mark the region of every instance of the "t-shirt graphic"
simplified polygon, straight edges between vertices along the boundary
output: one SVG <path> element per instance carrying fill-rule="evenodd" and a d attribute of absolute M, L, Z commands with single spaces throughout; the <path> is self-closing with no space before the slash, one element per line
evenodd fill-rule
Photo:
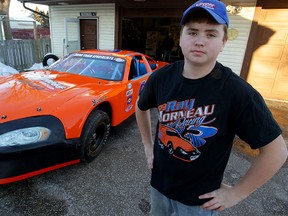
<path fill-rule="evenodd" d="M 206 142 L 206 138 L 213 136 L 217 133 L 217 128 L 208 125 L 217 119 L 215 118 L 209 121 L 205 121 L 207 117 L 212 115 L 214 112 L 215 104 L 211 105 L 206 105 L 202 107 L 194 107 L 195 99 L 191 99 L 183 101 L 171 101 L 164 104 L 158 106 L 159 117 L 158 138 L 158 143 L 163 150 L 167 150 L 171 155 L 179 159 L 187 162 L 191 162 L 197 159 L 201 154 L 199 147 L 203 146 Z"/>

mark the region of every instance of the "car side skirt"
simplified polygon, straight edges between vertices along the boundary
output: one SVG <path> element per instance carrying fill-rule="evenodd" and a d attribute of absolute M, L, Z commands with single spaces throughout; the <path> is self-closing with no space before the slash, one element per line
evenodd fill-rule
<path fill-rule="evenodd" d="M 80 158 L 79 139 L 74 139 L 73 141 L 60 143 L 47 146 L 10 153 L 1 153 L 0 156 L 0 185 L 10 183 L 28 178 L 48 172 L 54 170 L 74 164 L 78 163 L 80 162 Z"/>
<path fill-rule="evenodd" d="M 0 179 L 0 185 L 2 184 L 6 184 L 22 180 L 39 175 L 43 174 L 44 173 L 52 171 L 58 169 L 75 164 L 76 164 L 80 162 L 80 159 L 76 159 L 76 160 L 71 161 L 60 164 L 45 168 L 35 171 L 28 173 L 27 173 L 17 176 L 6 178 L 4 178 Z"/>

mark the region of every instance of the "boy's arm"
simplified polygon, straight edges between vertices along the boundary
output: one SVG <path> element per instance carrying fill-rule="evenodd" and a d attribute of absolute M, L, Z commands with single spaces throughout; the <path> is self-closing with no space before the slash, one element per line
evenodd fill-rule
<path fill-rule="evenodd" d="M 138 101 L 137 99 L 135 110 L 136 119 L 141 135 L 142 142 L 144 145 L 145 154 L 147 159 L 148 167 L 150 169 L 152 169 L 153 165 L 153 140 L 151 126 L 150 110 L 144 111 L 140 110 L 138 106 Z"/>
<path fill-rule="evenodd" d="M 247 197 L 258 188 L 267 182 L 281 167 L 285 162 L 287 158 L 287 147 L 284 140 L 281 135 L 274 140 L 270 143 L 265 146 L 260 148 L 260 153 L 247 172 L 239 181 L 236 185 L 232 187 L 224 184 L 219 189 L 203 195 L 198 198 L 202 199 L 207 198 L 212 198 L 211 200 L 203 204 L 201 207 L 211 210 L 223 210 L 237 204 L 239 202 Z"/>

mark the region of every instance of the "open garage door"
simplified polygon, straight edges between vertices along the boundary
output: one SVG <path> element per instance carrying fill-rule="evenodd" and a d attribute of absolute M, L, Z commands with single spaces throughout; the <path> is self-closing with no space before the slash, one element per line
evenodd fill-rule
<path fill-rule="evenodd" d="M 247 81 L 261 93 L 266 98 L 268 98 L 288 101 L 288 24 L 287 19 L 288 9 L 262 9 L 258 24 L 258 28 L 251 61 Z"/>

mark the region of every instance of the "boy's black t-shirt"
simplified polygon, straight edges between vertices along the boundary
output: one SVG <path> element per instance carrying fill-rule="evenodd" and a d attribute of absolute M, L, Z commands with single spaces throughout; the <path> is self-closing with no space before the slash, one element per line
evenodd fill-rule
<path fill-rule="evenodd" d="M 152 186 L 167 197 L 188 205 L 200 205 L 208 200 L 198 200 L 198 196 L 219 188 L 222 181 L 224 171 L 229 158 L 235 134 L 245 141 L 254 149 L 264 146 L 281 134 L 281 130 L 268 109 L 261 95 L 246 82 L 228 68 L 217 62 L 213 70 L 206 76 L 195 80 L 182 77 L 183 61 L 178 61 L 155 72 L 150 76 L 139 98 L 138 105 L 141 110 L 146 110 L 156 107 L 158 111 L 158 117 L 159 121 L 157 126 L 154 147 L 154 157 L 151 181 Z"/>

